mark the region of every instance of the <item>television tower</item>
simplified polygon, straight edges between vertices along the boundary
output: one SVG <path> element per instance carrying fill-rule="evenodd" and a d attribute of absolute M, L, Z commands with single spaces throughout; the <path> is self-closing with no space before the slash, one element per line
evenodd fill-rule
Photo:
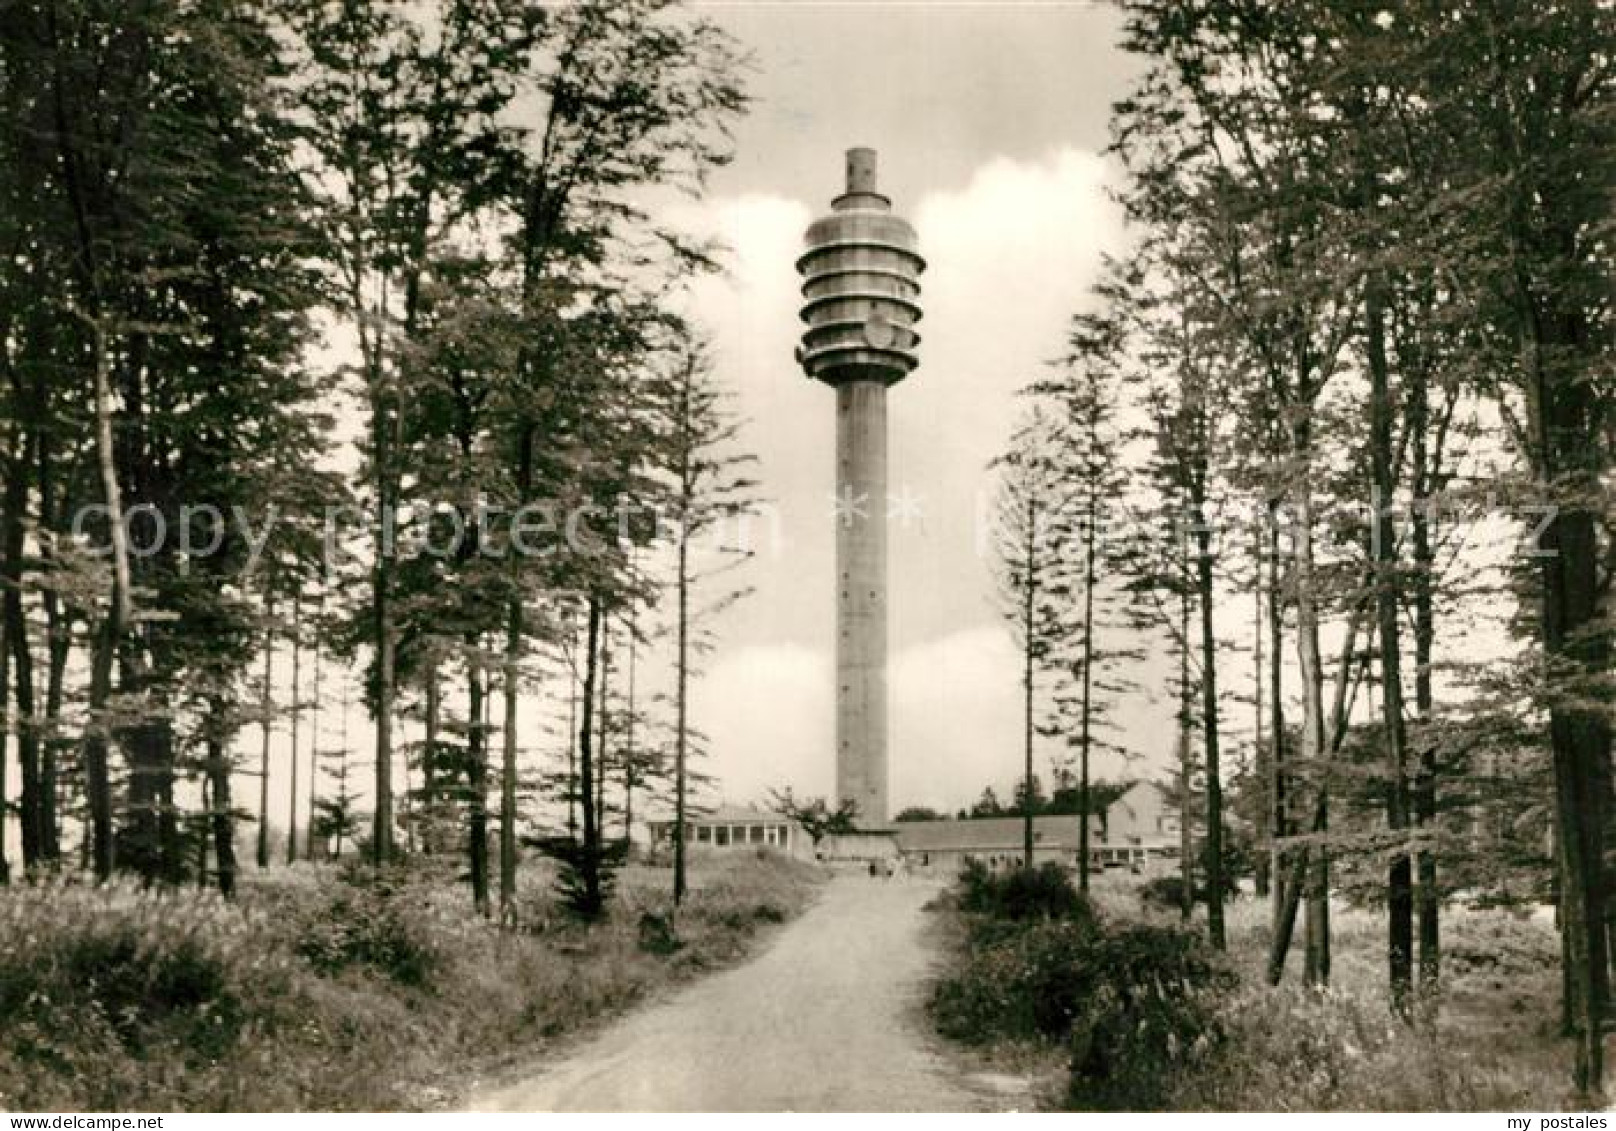
<path fill-rule="evenodd" d="M 876 190 L 876 151 L 856 147 L 846 152 L 846 191 L 832 202 L 830 213 L 811 224 L 806 233 L 807 249 L 795 264 L 802 279 L 804 334 L 796 356 L 808 377 L 829 384 L 836 391 L 836 568 L 837 572 L 836 709 L 836 789 L 838 801 L 854 801 L 860 828 L 882 827 L 888 822 L 886 528 L 888 503 L 886 417 L 887 390 L 918 366 L 919 276 L 925 267 L 912 225 L 891 211 L 891 201 Z"/>

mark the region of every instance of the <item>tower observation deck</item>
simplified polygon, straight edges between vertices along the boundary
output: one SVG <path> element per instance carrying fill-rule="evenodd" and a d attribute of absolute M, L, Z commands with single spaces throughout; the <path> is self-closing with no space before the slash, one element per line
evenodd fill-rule
<path fill-rule="evenodd" d="M 807 376 L 830 385 L 836 391 L 836 787 L 838 801 L 854 801 L 860 827 L 878 827 L 888 822 L 886 529 L 887 499 L 886 391 L 918 366 L 919 277 L 925 266 L 912 225 L 892 213 L 890 200 L 876 190 L 876 152 L 857 147 L 847 152 L 846 191 L 832 202 L 832 212 L 811 224 L 806 233 L 807 248 L 795 264 L 802 279 L 804 333 L 796 355 Z"/>

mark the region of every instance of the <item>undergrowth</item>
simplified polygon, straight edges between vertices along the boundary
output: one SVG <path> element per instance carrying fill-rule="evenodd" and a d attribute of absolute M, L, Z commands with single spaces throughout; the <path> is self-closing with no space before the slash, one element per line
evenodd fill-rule
<path fill-rule="evenodd" d="M 666 871 L 629 867 L 605 922 L 585 927 L 556 907 L 547 870 L 536 865 L 524 876 L 517 927 L 507 931 L 471 915 L 450 866 L 389 871 L 305 866 L 250 879 L 235 906 L 203 891 L 156 892 L 125 884 L 48 883 L 0 892 L 0 1106 L 7 1110 L 397 1110 L 429 1105 L 452 1088 L 467 1066 L 534 1054 L 546 1041 L 596 1022 L 640 1000 L 655 989 L 742 957 L 759 928 L 795 915 L 810 901 L 818 880 L 813 868 L 772 854 L 740 854 L 703 863 L 684 909 L 672 916 Z M 641 930 L 647 916 L 664 920 L 654 939 Z"/>
<path fill-rule="evenodd" d="M 1057 866 L 997 874 L 971 869 L 962 878 L 959 906 L 967 913 L 967 926 L 957 966 L 935 984 L 930 1005 L 935 1024 L 943 1035 L 968 1044 L 1035 1042 L 1064 1049 L 1069 1062 L 1065 1102 L 1074 1107 L 1110 1110 L 1160 1107 L 1172 1072 L 1220 1038 L 1216 1009 L 1220 996 L 1233 987 L 1233 977 L 1193 933 L 1172 924 L 1137 923 L 1102 916 Z"/>
<path fill-rule="evenodd" d="M 1173 1106 L 1187 1110 L 1329 1111 L 1475 1111 L 1576 1109 L 1581 1106 L 1569 1089 L 1569 1052 L 1557 1033 L 1558 945 L 1551 921 L 1501 910 L 1444 909 L 1441 993 L 1417 1005 L 1411 1023 L 1394 1015 L 1386 990 L 1384 917 L 1374 912 L 1343 907 L 1332 910 L 1332 985 L 1324 990 L 1302 986 L 1294 965 L 1278 987 L 1268 986 L 1262 969 L 1268 941 L 1268 904 L 1252 902 L 1231 911 L 1229 945 L 1241 973 L 1242 987 L 1224 1006 L 1228 1039 L 1210 1056 L 1173 1082 Z"/>
<path fill-rule="evenodd" d="M 938 910 L 962 910 L 951 968 L 935 985 L 930 1010 L 940 1033 L 967 1044 L 1017 1055 L 1030 1044 L 1065 1059 L 1068 1084 L 1048 1105 L 1076 1109 L 1322 1111 L 1472 1111 L 1576 1109 L 1568 1078 L 1569 1055 L 1558 1033 L 1558 947 L 1552 924 L 1541 915 L 1444 909 L 1441 993 L 1420 1003 L 1411 1022 L 1394 1015 L 1386 991 L 1384 915 L 1340 906 L 1333 911 L 1333 983 L 1326 990 L 1304 987 L 1294 966 L 1277 988 L 1265 981 L 1269 909 L 1267 902 L 1239 899 L 1228 906 L 1228 956 L 1214 956 L 1201 941 L 1200 920 L 1188 926 L 1150 899 L 1107 898 L 1103 913 L 1080 900 L 1075 911 L 1027 914 L 1028 900 L 1008 894 L 1037 889 L 1044 909 L 1067 906 L 1051 875 L 971 874 Z"/>

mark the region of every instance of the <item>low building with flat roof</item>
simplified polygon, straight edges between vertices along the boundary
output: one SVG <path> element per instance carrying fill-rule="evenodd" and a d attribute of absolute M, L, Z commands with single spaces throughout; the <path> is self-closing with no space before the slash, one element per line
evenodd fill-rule
<path fill-rule="evenodd" d="M 892 827 L 900 850 L 908 867 L 944 874 L 955 874 L 973 859 L 992 869 L 1021 865 L 1024 852 L 1024 818 L 1017 816 L 898 822 Z M 1090 823 L 1090 850 L 1092 866 L 1142 869 L 1155 861 L 1174 860 L 1179 856 L 1178 820 L 1156 783 L 1136 783 Z M 1074 870 L 1078 867 L 1081 839 L 1080 817 L 1074 814 L 1036 816 L 1033 822 L 1033 864 L 1053 862 Z"/>
<path fill-rule="evenodd" d="M 881 828 L 825 836 L 818 845 L 790 817 L 758 807 L 722 804 L 712 811 L 686 817 L 686 848 L 699 853 L 763 847 L 840 866 L 901 861 L 907 869 L 951 877 L 973 859 L 992 869 L 1021 865 L 1023 852 L 1023 818 L 1016 816 L 900 822 Z M 1090 823 L 1090 850 L 1092 867 L 1143 870 L 1158 861 L 1176 861 L 1180 851 L 1178 815 L 1160 786 L 1149 781 L 1134 784 Z M 1077 814 L 1034 817 L 1034 865 L 1053 862 L 1075 871 L 1078 867 L 1081 829 Z M 648 822 L 653 851 L 662 852 L 672 845 L 673 820 L 664 818 Z"/>
<path fill-rule="evenodd" d="M 686 815 L 686 847 L 698 850 L 723 850 L 754 847 L 769 847 L 794 855 L 812 856 L 808 835 L 798 826 L 783 815 L 757 808 L 723 804 L 709 813 Z M 659 850 L 671 846 L 674 826 L 672 817 L 648 822 L 653 850 Z"/>

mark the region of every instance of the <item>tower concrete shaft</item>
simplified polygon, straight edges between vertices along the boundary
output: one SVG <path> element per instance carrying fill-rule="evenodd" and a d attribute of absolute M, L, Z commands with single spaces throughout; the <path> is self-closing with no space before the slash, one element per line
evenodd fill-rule
<path fill-rule="evenodd" d="M 836 660 L 836 784 L 838 800 L 853 800 L 863 824 L 883 823 L 888 819 L 887 628 L 886 503 L 887 499 L 886 382 L 862 377 L 837 386 L 836 466 L 839 507 L 836 534 L 836 564 L 838 580 Z"/>
<path fill-rule="evenodd" d="M 891 202 L 877 191 L 875 151 L 855 148 L 847 153 L 846 191 L 832 203 L 832 212 L 809 226 L 806 249 L 796 265 L 803 278 L 805 332 L 797 357 L 808 375 L 836 389 L 836 526 L 837 612 L 836 667 L 836 786 L 838 800 L 854 802 L 860 827 L 882 826 L 888 821 L 887 618 L 886 516 L 888 501 L 886 418 L 887 390 L 918 365 L 919 275 L 924 268 L 912 226 L 891 212 Z"/>

